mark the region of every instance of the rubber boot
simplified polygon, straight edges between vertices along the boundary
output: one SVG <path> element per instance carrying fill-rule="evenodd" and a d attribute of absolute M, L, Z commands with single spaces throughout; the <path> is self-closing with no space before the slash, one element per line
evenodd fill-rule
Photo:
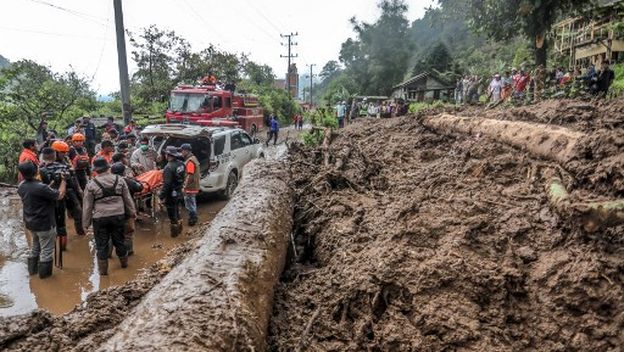
<path fill-rule="evenodd" d="M 182 233 L 183 229 L 183 222 L 181 218 L 176 224 L 176 237 Z"/>
<path fill-rule="evenodd" d="M 177 223 L 173 222 L 171 222 L 170 225 L 170 234 L 172 238 L 174 238 L 178 236 L 180 234 L 176 231 L 178 231 L 178 228 Z"/>
<path fill-rule="evenodd" d="M 121 265 L 122 268 L 127 268 L 128 266 L 128 258 L 126 255 L 125 257 L 121 257 L 119 258 Z"/>
<path fill-rule="evenodd" d="M 59 240 L 60 246 L 61 251 L 66 251 L 67 243 L 67 237 L 66 235 L 64 236 L 59 236 Z"/>
<path fill-rule="evenodd" d="M 29 275 L 34 275 L 38 273 L 38 269 L 39 259 L 38 257 L 29 257 L 28 260 L 28 269 Z"/>
<path fill-rule="evenodd" d="M 54 262 L 51 261 L 47 262 L 42 262 L 38 263 L 38 271 L 39 277 L 40 279 L 44 279 L 51 276 L 52 274 L 53 267 L 53 263 Z"/>
<path fill-rule="evenodd" d="M 172 222 L 170 226 L 171 232 L 171 237 L 176 238 L 174 237 L 178 237 L 181 233 L 183 228 L 183 225 L 182 220 L 178 220 L 177 222 Z"/>
<path fill-rule="evenodd" d="M 190 216 L 188 220 L 188 226 L 192 226 L 191 227 L 196 225 L 198 221 L 197 215 L 193 215 L 195 214 L 191 215 Z"/>
<path fill-rule="evenodd" d="M 133 247 L 133 240 L 131 239 L 125 239 L 125 241 L 124 241 L 127 251 L 127 256 L 131 256 L 134 254 Z"/>
<path fill-rule="evenodd" d="M 104 260 L 99 260 L 98 258 L 98 266 L 99 274 L 102 276 L 108 275 L 108 259 Z"/>

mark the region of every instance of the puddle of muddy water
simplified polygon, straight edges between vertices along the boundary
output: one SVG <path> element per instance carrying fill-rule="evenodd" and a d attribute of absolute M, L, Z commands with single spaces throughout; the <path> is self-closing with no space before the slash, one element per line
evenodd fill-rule
<path fill-rule="evenodd" d="M 75 236 L 72 221 L 68 219 L 69 240 L 67 250 L 63 254 L 63 269 L 54 268 L 53 277 L 41 281 L 37 276 L 28 277 L 26 261 L 28 247 L 19 217 L 19 209 L 18 215 L 12 214 L 14 222 L 10 229 L 0 228 L 4 239 L 1 245 L 6 248 L 4 244 L 11 243 L 14 249 L 9 254 L 8 251 L 0 252 L 0 316 L 9 316 L 26 313 L 38 307 L 45 309 L 54 314 L 61 314 L 69 311 L 77 304 L 81 303 L 92 292 L 112 286 L 122 284 L 136 277 L 139 271 L 162 258 L 171 248 L 187 240 L 187 236 L 182 235 L 177 238 L 171 238 L 169 234 L 169 224 L 164 213 L 160 214 L 158 222 L 148 219 L 137 223 L 134 241 L 134 255 L 129 258 L 129 268 L 121 269 L 119 261 L 114 254 L 109 263 L 109 275 L 102 277 L 97 274 L 95 253 L 92 235 L 81 237 Z M 212 199 L 198 206 L 200 223 L 210 222 L 226 203 Z M 18 204 L 8 204 L 0 203 L 0 207 L 9 206 L 12 210 L 20 207 L 18 198 Z"/>

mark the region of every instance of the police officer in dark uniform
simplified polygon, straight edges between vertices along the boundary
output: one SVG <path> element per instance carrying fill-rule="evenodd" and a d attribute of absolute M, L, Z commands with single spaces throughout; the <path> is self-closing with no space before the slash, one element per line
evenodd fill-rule
<path fill-rule="evenodd" d="M 182 190 L 185 178 L 185 167 L 182 161 L 182 157 L 178 149 L 173 146 L 167 146 L 165 153 L 168 162 L 163 170 L 163 186 L 159 196 L 161 201 L 164 201 L 170 221 L 170 225 L 171 237 L 177 237 L 182 231 L 182 221 L 180 217 L 179 205 L 182 195 Z"/>

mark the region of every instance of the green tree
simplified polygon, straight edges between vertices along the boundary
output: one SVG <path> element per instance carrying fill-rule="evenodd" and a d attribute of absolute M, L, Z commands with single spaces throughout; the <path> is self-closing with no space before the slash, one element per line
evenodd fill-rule
<path fill-rule="evenodd" d="M 95 94 L 89 88 L 87 81 L 73 72 L 55 73 L 49 68 L 28 60 L 24 60 L 13 63 L 0 71 L 0 179 L 11 182 L 15 181 L 18 152 L 21 148 L 20 144 L 24 138 L 32 138 L 35 134 L 44 112 L 49 123 L 49 128 L 64 131 L 70 121 L 96 108 Z"/>
<path fill-rule="evenodd" d="M 267 65 L 261 65 L 254 62 L 250 61 L 245 58 L 243 65 L 243 69 L 245 76 L 245 78 L 257 85 L 262 86 L 272 86 L 275 80 L 275 75 L 272 68 Z"/>
<path fill-rule="evenodd" d="M 319 77 L 323 80 L 325 80 L 334 77 L 334 76 L 342 71 L 339 62 L 335 60 L 329 60 L 323 67 L 320 73 L 319 72 Z"/>
<path fill-rule="evenodd" d="M 3 78 L 0 82 L 0 102 L 9 107 L 10 114 L 6 111 L 1 117 L 5 120 L 24 123 L 32 132 L 37 131 L 42 112 L 51 112 L 49 120 L 63 124 L 77 116 L 67 116 L 72 109 L 77 108 L 76 114 L 80 114 L 95 106 L 95 94 L 89 88 L 87 81 L 71 71 L 61 74 L 52 72 L 50 68 L 38 64 L 29 60 L 21 60 L 0 71 Z"/>
<path fill-rule="evenodd" d="M 132 92 L 145 102 L 162 101 L 167 97 L 174 84 L 175 72 L 177 65 L 183 65 L 179 61 L 189 60 L 190 45 L 183 39 L 177 36 L 174 31 L 166 31 L 158 29 L 154 24 L 149 27 L 144 28 L 140 34 L 136 35 L 129 33 L 129 40 L 133 48 L 131 53 L 133 59 L 139 68 L 133 75 L 133 83 Z M 183 53 L 182 59 L 178 56 Z"/>
<path fill-rule="evenodd" d="M 519 33 L 523 33 L 529 40 L 533 42 L 535 61 L 537 65 L 546 65 L 548 44 L 546 38 L 554 23 L 562 16 L 571 14 L 575 11 L 587 9 L 593 6 L 594 2 L 585 0 L 531 0 L 511 1 L 489 0 L 439 0 L 440 4 L 445 8 L 453 9 L 458 12 L 467 14 L 472 28 L 497 41 L 507 41 L 512 39 Z"/>
<path fill-rule="evenodd" d="M 408 7 L 403 0 L 382 0 L 378 5 L 381 11 L 381 15 L 375 23 L 358 22 L 354 17 L 350 20 L 357 35 L 356 39 L 349 39 L 342 44 L 340 55 L 340 61 L 344 64 L 346 72 L 352 77 L 356 84 L 359 92 L 363 94 L 390 94 L 393 86 L 402 79 L 407 69 L 412 47 L 409 41 L 409 23 L 406 17 Z"/>
<path fill-rule="evenodd" d="M 435 70 L 441 72 L 451 71 L 453 64 L 453 59 L 448 49 L 444 43 L 439 42 L 430 49 L 429 53 L 426 58 L 419 61 L 414 67 L 412 74 L 415 75 L 427 71 Z"/>

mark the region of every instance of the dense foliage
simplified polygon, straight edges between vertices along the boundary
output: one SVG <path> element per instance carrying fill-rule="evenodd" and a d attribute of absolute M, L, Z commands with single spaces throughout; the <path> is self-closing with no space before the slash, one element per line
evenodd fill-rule
<path fill-rule="evenodd" d="M 22 60 L 0 70 L 0 179 L 11 180 L 15 177 L 14 167 L 16 163 L 21 143 L 24 138 L 34 136 L 42 118 L 42 114 L 46 115 L 45 119 L 49 122 L 49 128 L 64 131 L 66 127 L 76 117 L 96 109 L 95 93 L 91 91 L 85 78 L 78 76 L 75 72 L 55 73 L 47 67 L 28 60 Z"/>

